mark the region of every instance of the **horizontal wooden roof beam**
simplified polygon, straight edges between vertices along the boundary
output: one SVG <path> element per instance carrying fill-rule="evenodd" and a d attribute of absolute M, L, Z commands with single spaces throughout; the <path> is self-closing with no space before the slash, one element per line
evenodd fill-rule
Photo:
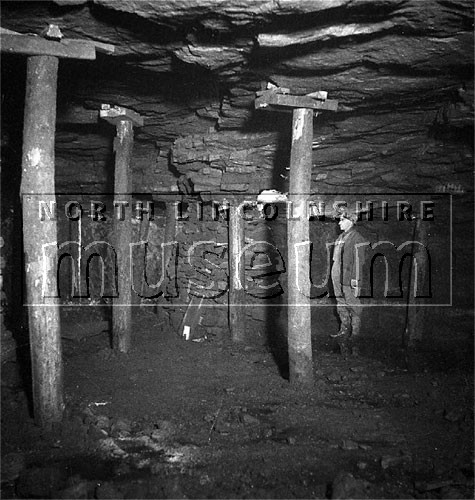
<path fill-rule="evenodd" d="M 144 120 L 142 116 L 136 112 L 130 109 L 118 106 L 112 106 L 108 104 L 102 104 L 101 108 L 102 108 L 99 112 L 99 117 L 103 119 L 109 123 L 115 125 L 119 122 L 123 120 L 127 120 L 131 121 L 134 126 L 140 127 L 144 125 Z"/>
<path fill-rule="evenodd" d="M 73 39 L 65 39 L 60 40 L 62 44 L 67 45 L 74 44 L 74 46 L 79 46 L 82 44 L 89 46 L 91 45 L 95 47 L 96 52 L 99 52 L 111 55 L 115 52 L 115 46 L 111 44 L 108 44 L 101 42 L 91 40 Z"/>
<path fill-rule="evenodd" d="M 281 94 L 270 91 L 256 98 L 255 103 L 255 108 L 257 109 L 268 108 L 274 110 L 279 107 L 288 108 L 303 108 L 319 110 L 337 111 L 339 101 L 330 99 L 322 100 L 316 99 L 310 96 L 298 96 L 286 94 Z"/>
<path fill-rule="evenodd" d="M 26 56 L 40 55 L 53 56 L 61 58 L 83 59 L 92 60 L 96 59 L 96 51 L 103 52 L 109 54 L 114 53 L 115 47 L 110 44 L 86 40 L 64 38 L 59 41 L 46 39 L 36 35 L 26 35 L 2 28 L 0 28 L 0 42 L 1 52 L 6 53 L 28 55 Z"/>
<path fill-rule="evenodd" d="M 93 44 L 75 43 L 71 41 L 67 44 L 63 42 L 46 40 L 38 36 L 28 35 L 0 35 L 1 53 L 21 54 L 29 56 L 53 56 L 61 58 L 67 58 L 93 60 L 96 59 L 96 50 Z"/>

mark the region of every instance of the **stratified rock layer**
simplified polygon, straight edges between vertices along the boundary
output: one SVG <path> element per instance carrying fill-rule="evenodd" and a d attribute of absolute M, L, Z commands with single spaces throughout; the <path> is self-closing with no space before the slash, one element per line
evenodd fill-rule
<path fill-rule="evenodd" d="M 114 128 L 97 120 L 98 111 L 103 103 L 128 107 L 144 116 L 144 126 L 135 130 L 135 146 L 132 164 L 134 191 L 160 197 L 181 191 L 189 196 L 217 193 L 255 196 L 262 189 L 288 190 L 291 114 L 254 110 L 255 93 L 269 82 L 301 95 L 321 90 L 340 102 L 337 112 L 322 113 L 314 122 L 313 163 L 311 191 L 318 195 L 357 195 L 363 200 L 372 193 L 413 193 L 453 195 L 454 248 L 463 243 L 468 227 L 465 214 L 473 212 L 473 4 L 468 0 L 453 1 L 389 0 L 262 0 L 194 1 L 58 0 L 54 2 L 2 2 L 2 27 L 22 33 L 40 33 L 48 22 L 59 25 L 65 37 L 99 41 L 116 45 L 115 55 L 99 54 L 96 62 L 60 61 L 56 150 L 58 192 L 100 193 L 112 190 Z M 2 57 L 3 130 L 13 134 L 21 119 L 22 58 Z M 470 280 L 471 250 L 457 255 L 455 281 Z"/>
<path fill-rule="evenodd" d="M 204 1 L 173 1 L 169 2 L 102 0 L 91 2 L 59 0 L 53 3 L 4 4 L 1 26 L 23 33 L 40 33 L 46 22 L 58 24 L 66 37 L 89 39 L 115 44 L 116 54 L 86 65 L 64 62 L 59 104 L 59 122 L 94 121 L 94 112 L 104 102 L 129 107 L 145 116 L 145 126 L 135 132 L 139 143 L 135 154 L 136 184 L 158 192 L 170 189 L 179 174 L 189 177 L 196 191 L 207 189 L 238 190 L 286 187 L 286 170 L 289 152 L 289 118 L 254 109 L 255 93 L 267 80 L 300 95 L 322 89 L 339 102 L 339 113 L 323 116 L 315 122 L 314 163 L 313 180 L 320 190 L 350 189 L 436 190 L 449 183 L 471 191 L 473 108 L 473 10 L 471 2 L 369 1 Z M 111 163 L 105 127 L 92 133 L 59 131 L 58 150 L 60 165 L 81 161 L 88 165 L 83 185 L 106 183 L 105 165 Z M 59 176 L 68 185 L 68 168 L 59 168 Z"/>

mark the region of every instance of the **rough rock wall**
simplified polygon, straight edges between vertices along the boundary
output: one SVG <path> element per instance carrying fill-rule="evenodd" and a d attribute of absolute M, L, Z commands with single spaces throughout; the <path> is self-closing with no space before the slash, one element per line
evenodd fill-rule
<path fill-rule="evenodd" d="M 210 147 L 226 150 L 248 140 L 265 150 L 274 147 L 283 152 L 266 187 L 285 188 L 285 153 L 288 148 L 288 119 L 254 111 L 253 101 L 261 83 L 269 81 L 301 94 L 323 89 L 340 102 L 339 113 L 316 121 L 314 148 L 314 189 L 359 191 L 367 189 L 403 191 L 409 189 L 434 191 L 449 183 L 471 192 L 473 109 L 473 10 L 470 2 L 373 1 L 303 2 L 235 1 L 223 3 L 164 2 L 100 1 L 15 4 L 6 2 L 2 14 L 2 26 L 22 32 L 39 33 L 47 21 L 60 24 L 66 36 L 97 40 L 117 45 L 115 57 L 99 56 L 98 63 L 61 62 L 59 121 L 78 120 L 105 102 L 129 107 L 145 116 L 145 125 L 135 133 L 141 147 L 136 149 L 137 185 L 168 191 L 175 181 L 168 168 L 167 153 L 175 139 L 184 138 L 173 149 L 183 149 L 194 142 L 185 136 L 203 135 Z M 107 126 L 86 135 L 82 128 L 83 141 L 60 129 L 58 136 L 59 157 L 87 156 L 88 178 L 104 182 L 107 176 L 100 173 L 107 154 Z M 207 169 L 197 186 L 217 185 L 219 172 Z M 251 184 L 263 184 L 261 172 L 221 171 L 225 174 L 247 173 Z M 277 144 L 264 143 L 260 136 L 278 132 Z M 225 175 L 223 185 L 244 184 L 238 177 Z M 178 155 L 172 166 L 184 170 Z M 89 153 L 80 143 L 88 143 Z"/>
<path fill-rule="evenodd" d="M 205 206 L 196 198 L 185 198 L 175 207 L 176 229 L 172 253 L 167 270 L 168 282 L 165 287 L 166 296 L 158 302 L 166 307 L 170 328 L 179 335 L 183 334 L 183 319 L 190 304 L 201 304 L 200 308 L 187 323 L 191 328 L 190 335 L 194 338 L 199 338 L 205 335 L 222 339 L 227 336 L 227 312 L 226 308 L 228 284 L 227 221 L 217 209 L 209 204 Z"/>
<path fill-rule="evenodd" d="M 303 1 L 233 0 L 229 2 L 195 1 L 152 2 L 60 0 L 53 2 L 3 2 L 1 26 L 24 33 L 40 33 L 48 21 L 59 24 L 66 36 L 112 43 L 117 47 L 115 56 L 99 55 L 96 62 L 61 61 L 58 100 L 58 126 L 56 142 L 57 184 L 59 192 L 101 193 L 111 191 L 113 128 L 97 122 L 97 111 L 103 102 L 128 107 L 144 115 L 145 125 L 136 131 L 133 164 L 134 192 L 152 194 L 161 200 L 180 191 L 194 198 L 207 192 L 232 193 L 254 196 L 260 189 L 288 190 L 290 116 L 254 110 L 255 92 L 267 81 L 302 94 L 323 89 L 340 102 L 338 113 L 319 116 L 314 124 L 312 191 L 321 195 L 365 198 L 366 193 L 393 193 L 452 194 L 452 223 L 453 251 L 450 259 L 442 242 L 444 230 L 434 233 L 432 243 L 440 259 L 436 277 L 454 273 L 454 303 L 468 306 L 466 289 L 473 286 L 473 249 L 467 239 L 473 228 L 466 215 L 473 212 L 473 7 L 470 1 Z M 21 133 L 21 57 L 2 60 L 3 128 Z M 201 235 L 199 229 L 184 234 L 190 240 Z M 284 244 L 283 228 L 273 231 Z M 17 171 L 20 163 L 10 162 L 7 167 Z M 373 225 L 372 233 L 387 234 Z M 215 229 L 208 227 L 204 233 L 211 236 Z"/>

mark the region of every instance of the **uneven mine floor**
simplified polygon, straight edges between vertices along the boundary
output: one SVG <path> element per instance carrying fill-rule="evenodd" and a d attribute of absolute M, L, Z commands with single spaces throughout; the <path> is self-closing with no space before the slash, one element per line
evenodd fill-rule
<path fill-rule="evenodd" d="M 2 498 L 473 498 L 473 354 L 463 346 L 456 351 L 436 351 L 434 346 L 422 347 L 411 371 L 407 370 L 397 346 L 381 346 L 369 339 L 360 356 L 343 360 L 329 337 L 315 339 L 315 388 L 297 392 L 281 375 L 273 357 L 264 346 L 237 346 L 215 340 L 185 341 L 160 329 L 154 314 L 141 309 L 135 311 L 134 349 L 126 355 L 110 351 L 107 333 L 76 340 L 64 339 L 66 414 L 64 422 L 45 432 L 35 426 L 29 412 L 29 403 L 19 377 L 2 377 Z"/>

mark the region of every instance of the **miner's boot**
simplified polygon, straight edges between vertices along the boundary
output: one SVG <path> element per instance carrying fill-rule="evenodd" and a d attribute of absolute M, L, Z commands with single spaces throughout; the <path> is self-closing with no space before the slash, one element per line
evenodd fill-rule
<path fill-rule="evenodd" d="M 349 311 L 343 306 L 337 305 L 337 311 L 341 321 L 341 323 L 339 331 L 331 334 L 330 335 L 331 338 L 337 338 L 347 336 L 349 336 L 351 329 L 351 317 Z"/>

